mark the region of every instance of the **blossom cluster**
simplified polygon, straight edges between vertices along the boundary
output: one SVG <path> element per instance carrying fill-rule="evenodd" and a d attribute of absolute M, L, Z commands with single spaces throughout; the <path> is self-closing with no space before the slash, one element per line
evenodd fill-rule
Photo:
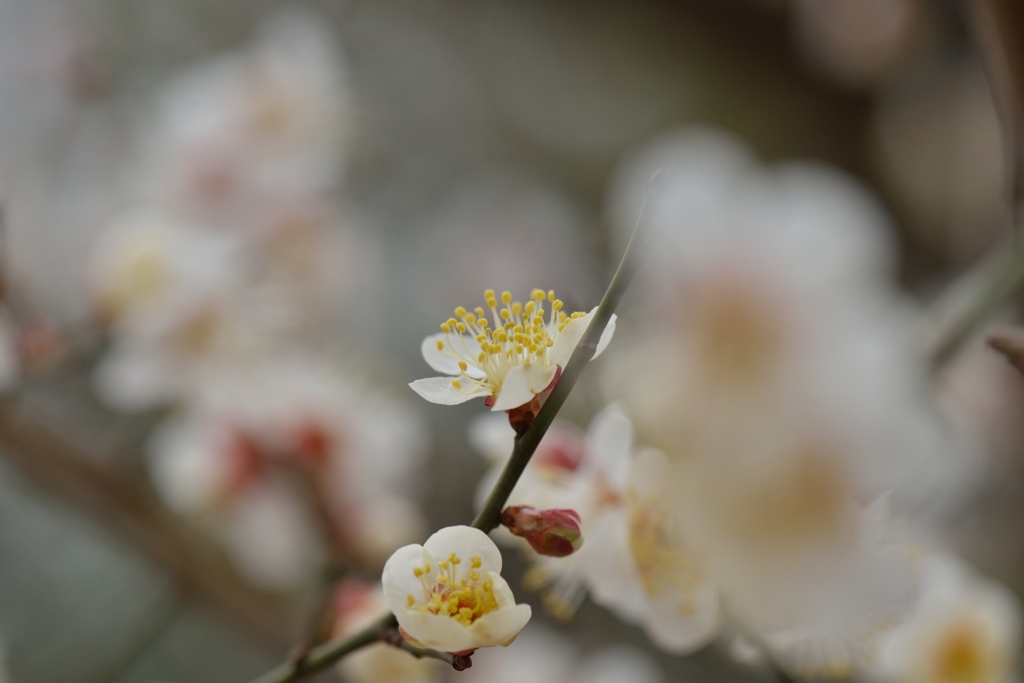
<path fill-rule="evenodd" d="M 187 69 L 160 88 L 148 105 L 138 107 L 133 159 L 125 164 L 121 206 L 92 244 L 88 290 L 96 316 L 108 330 L 110 343 L 94 372 L 96 392 L 111 406 L 129 412 L 172 408 L 149 442 L 149 466 L 157 491 L 171 508 L 192 520 L 221 542 L 247 580 L 275 590 L 293 590 L 315 579 L 324 564 L 380 566 L 394 549 L 422 535 L 417 470 L 426 453 L 423 424 L 411 407 L 379 388 L 366 370 L 353 371 L 353 325 L 371 299 L 373 244 L 334 197 L 343 178 L 352 109 L 344 66 L 332 35 L 312 16 L 286 11 L 270 17 L 251 44 Z M 332 348 L 339 338 L 347 350 Z"/>
<path fill-rule="evenodd" d="M 915 304 L 898 296 L 888 276 L 892 261 L 883 211 L 851 181 L 825 168 L 795 165 L 761 168 L 741 145 L 717 131 L 693 131 L 658 146 L 623 174 L 625 205 L 642 195 L 637 182 L 659 166 L 669 169 L 668 179 L 648 210 L 656 248 L 641 283 L 647 324 L 635 331 L 626 325 L 618 352 L 603 369 L 607 393 L 621 400 L 597 414 L 585 436 L 566 424 L 553 424 L 507 501 L 505 542 L 521 544 L 534 562 L 523 582 L 541 590 L 545 605 L 556 615 L 568 619 L 586 594 L 645 631 L 663 650 L 686 654 L 717 639 L 732 639 L 734 651 L 772 658 L 796 675 L 812 678 L 867 674 L 891 681 L 1009 681 L 1021 618 L 1012 596 L 976 577 L 933 541 L 943 514 L 969 488 L 976 465 L 977 440 L 928 385 L 926 361 L 915 344 Z M 419 380 L 411 386 L 427 400 L 452 405 L 483 395 L 493 410 L 509 413 L 479 418 L 470 431 L 471 442 L 493 463 L 476 496 L 481 506 L 513 449 L 519 411 L 539 408 L 573 348 L 553 353 L 568 326 L 586 316 L 544 319 L 543 302 L 560 303 L 537 289 L 528 308 L 490 290 L 484 295 L 495 324 L 490 331 L 485 309 L 459 310 L 421 348 L 428 364 L 456 379 Z M 556 529 L 575 538 L 568 551 L 530 535 Z"/>

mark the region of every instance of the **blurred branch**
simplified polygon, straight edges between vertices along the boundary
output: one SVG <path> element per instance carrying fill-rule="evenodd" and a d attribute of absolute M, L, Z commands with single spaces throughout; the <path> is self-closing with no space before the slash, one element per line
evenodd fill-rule
<path fill-rule="evenodd" d="M 940 330 L 930 345 L 932 370 L 937 370 L 947 364 L 973 335 L 1004 305 L 1024 288 L 1024 239 L 1019 234 L 1024 218 L 1024 5 L 1018 0 L 966 0 L 975 45 L 983 64 L 1001 122 L 1008 178 L 1010 219 L 1012 234 L 1010 243 L 954 284 L 936 307 L 935 319 L 948 318 L 937 326 Z"/>
<path fill-rule="evenodd" d="M 1018 0 L 968 0 L 974 41 L 984 66 L 1002 124 L 1008 168 L 1013 226 L 1018 227 L 1024 214 L 1024 187 L 1024 5 Z"/>
<path fill-rule="evenodd" d="M 202 599 L 230 618 L 244 631 L 269 646 L 285 648 L 288 638 L 285 602 L 251 588 L 241 579 L 215 547 L 188 529 L 137 482 L 103 466 L 60 435 L 44 416 L 29 410 L 15 396 L 0 400 L 0 454 L 31 480 L 46 490 L 74 504 L 138 547 L 163 569 L 169 572 L 182 589 Z"/>
<path fill-rule="evenodd" d="M 988 345 L 1004 356 L 1015 369 L 1024 374 L 1024 327 L 1012 326 L 990 334 L 987 339 Z"/>
<path fill-rule="evenodd" d="M 1010 242 L 998 248 L 985 260 L 951 285 L 929 312 L 931 328 L 926 345 L 932 370 L 936 371 L 946 366 L 972 338 L 1001 308 L 1024 288 L 1024 239 L 1014 236 Z"/>
<path fill-rule="evenodd" d="M 585 368 L 594 356 L 599 341 L 623 295 L 637 272 L 640 260 L 635 252 L 646 244 L 649 234 L 644 223 L 646 202 L 654 192 L 662 175 L 660 171 L 652 179 L 631 238 L 593 319 L 573 352 L 552 392 L 536 417 L 515 444 L 512 454 L 481 511 L 473 522 L 473 526 L 488 533 L 500 524 L 500 514 L 510 494 L 549 427 Z M 389 614 L 354 635 L 332 641 L 311 649 L 293 661 L 286 662 L 251 683 L 290 683 L 321 670 L 354 651 L 377 642 L 384 642 L 420 657 L 431 657 L 449 663 L 458 671 L 472 666 L 469 657 L 417 648 L 406 642 L 399 632 L 397 620 L 393 614 Z"/>

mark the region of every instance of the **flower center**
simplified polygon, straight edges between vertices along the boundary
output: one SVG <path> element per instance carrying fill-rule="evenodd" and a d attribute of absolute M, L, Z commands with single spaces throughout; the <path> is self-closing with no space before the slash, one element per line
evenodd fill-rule
<path fill-rule="evenodd" d="M 692 613 L 697 608 L 687 596 L 703 582 L 706 572 L 693 557 L 680 548 L 670 527 L 669 512 L 658 498 L 652 495 L 640 499 L 630 494 L 629 499 L 629 545 L 637 567 L 640 580 L 645 593 L 652 597 L 660 595 L 669 590 L 674 590 L 685 594 L 678 607 L 682 614 Z"/>
<path fill-rule="evenodd" d="M 784 333 L 781 310 L 764 292 L 752 291 L 749 285 L 722 280 L 697 292 L 692 311 L 695 340 L 703 367 L 712 380 L 728 386 L 757 387 L 770 377 L 780 361 L 784 345 Z"/>
<path fill-rule="evenodd" d="M 463 562 L 453 551 L 448 559 L 438 562 L 439 571 L 432 585 L 428 577 L 432 568 L 429 563 L 413 569 L 414 576 L 420 579 L 426 598 L 423 604 L 417 606 L 416 596 L 410 594 L 407 598 L 407 605 L 410 609 L 415 608 L 424 613 L 440 614 L 455 619 L 465 626 L 469 626 L 482 616 L 499 609 L 493 590 L 493 581 L 489 579 L 483 581 L 479 569 L 482 563 L 480 557 L 475 555 L 470 558 L 470 568 L 463 578 L 459 578 L 458 566 Z"/>
<path fill-rule="evenodd" d="M 986 655 L 982 635 L 974 624 L 965 623 L 956 625 L 942 640 L 937 650 L 936 673 L 936 681 L 943 683 L 979 683 L 990 680 L 995 680 L 990 671 L 989 659 Z"/>
<path fill-rule="evenodd" d="M 472 312 L 460 306 L 454 310 L 454 317 L 441 324 L 446 340 L 437 342 L 439 351 L 458 360 L 461 376 L 452 380 L 452 385 L 462 393 L 468 394 L 483 388 L 496 396 L 509 372 L 514 367 L 530 363 L 549 364 L 548 351 L 561 331 L 570 320 L 586 316 L 582 311 L 569 315 L 561 311 L 564 303 L 557 299 L 553 290 L 546 293 L 535 288 L 528 303 L 513 302 L 511 294 L 507 291 L 500 294 L 503 307 L 499 308 L 494 290 L 486 290 L 484 296 L 493 324 L 493 329 L 486 310 L 479 306 Z M 545 320 L 545 299 L 551 304 L 550 316 Z M 476 371 L 470 375 L 469 367 Z"/>

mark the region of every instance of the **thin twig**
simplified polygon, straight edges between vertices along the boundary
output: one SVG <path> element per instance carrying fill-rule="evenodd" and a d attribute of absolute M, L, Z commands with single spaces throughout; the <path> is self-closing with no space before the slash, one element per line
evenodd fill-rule
<path fill-rule="evenodd" d="M 381 640 L 382 624 L 390 621 L 394 618 L 389 614 L 390 619 L 386 618 L 346 638 L 335 640 L 313 648 L 304 656 L 295 661 L 285 662 L 252 682 L 253 683 L 288 683 L 322 670 L 343 657 L 357 650 Z"/>
<path fill-rule="evenodd" d="M 515 445 L 509 461 L 495 485 L 483 508 L 473 522 L 473 526 L 487 532 L 497 527 L 503 507 L 540 442 L 586 366 L 594 356 L 599 341 L 623 295 L 636 274 L 640 260 L 636 252 L 646 243 L 649 233 L 645 224 L 645 211 L 647 200 L 653 193 L 655 185 L 662 176 L 660 172 L 653 177 L 631 238 L 593 319 L 573 352 L 552 392 L 537 416 Z M 420 657 L 431 657 L 448 663 L 459 671 L 471 664 L 469 657 L 413 647 L 401 637 L 395 615 L 389 614 L 358 633 L 317 646 L 295 661 L 284 663 L 251 683 L 291 683 L 325 668 L 348 654 L 376 642 L 385 642 Z"/>
<path fill-rule="evenodd" d="M 1014 236 L 1007 244 L 996 249 L 995 253 L 952 285 L 944 296 L 933 308 L 933 318 L 946 318 L 938 322 L 939 331 L 929 345 L 930 362 L 933 372 L 946 366 L 983 326 L 1009 301 L 1024 289 L 1024 238 Z"/>

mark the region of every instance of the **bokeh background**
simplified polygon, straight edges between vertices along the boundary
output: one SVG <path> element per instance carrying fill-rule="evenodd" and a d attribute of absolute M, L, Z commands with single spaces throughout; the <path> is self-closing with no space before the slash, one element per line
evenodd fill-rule
<path fill-rule="evenodd" d="M 346 508 L 351 573 L 373 580 L 389 548 L 472 517 L 474 490 L 488 463 L 468 446 L 466 428 L 481 406 L 450 408 L 423 403 L 404 385 L 429 373 L 419 354 L 420 341 L 459 304 L 476 306 L 484 289 L 554 288 L 576 311 L 595 305 L 621 253 L 629 163 L 666 136 L 702 126 L 731 133 L 764 162 L 814 159 L 847 174 L 883 207 L 900 291 L 921 306 L 934 304 L 1008 235 L 1004 150 L 999 121 L 965 7 L 935 0 L 434 1 L 0 0 L 0 204 L 3 220 L 5 394 L 0 403 L 0 633 L 8 682 L 243 681 L 276 664 L 297 643 L 322 592 L 315 570 L 247 554 L 237 537 L 289 536 L 278 551 L 292 558 L 307 551 L 288 525 L 317 526 L 300 512 L 242 510 L 241 530 L 186 513 L 203 478 L 168 483 L 153 474 L 161 443 L 204 439 L 188 428 L 243 402 L 256 423 L 325 390 L 345 395 L 330 406 L 354 419 L 347 432 L 399 433 L 393 473 L 367 476 L 397 503 Z M 946 543 L 981 572 L 1024 591 L 1022 380 L 978 335 L 947 370 L 986 452 L 970 469 L 971 487 L 936 524 Z M 640 632 L 587 600 L 567 624 L 542 615 L 537 598 L 518 584 L 525 563 L 509 553 L 507 574 L 517 595 L 535 605 L 536 621 L 561 633 L 583 657 L 626 643 L 655 680 L 768 680 L 769 673 L 734 662 L 724 646 L 681 658 L 662 653 Z M 257 149 L 228 110 L 249 105 L 269 131 L 298 116 L 296 135 Z M 564 414 L 582 428 L 604 402 L 596 373 L 587 374 Z M 142 315 L 148 293 L 169 279 L 177 292 Z M 642 307 L 640 289 L 623 302 L 623 320 Z M 344 384 L 317 387 L 334 368 L 343 368 Z M 137 245 L 125 236 L 141 223 L 153 231 Z"/>

